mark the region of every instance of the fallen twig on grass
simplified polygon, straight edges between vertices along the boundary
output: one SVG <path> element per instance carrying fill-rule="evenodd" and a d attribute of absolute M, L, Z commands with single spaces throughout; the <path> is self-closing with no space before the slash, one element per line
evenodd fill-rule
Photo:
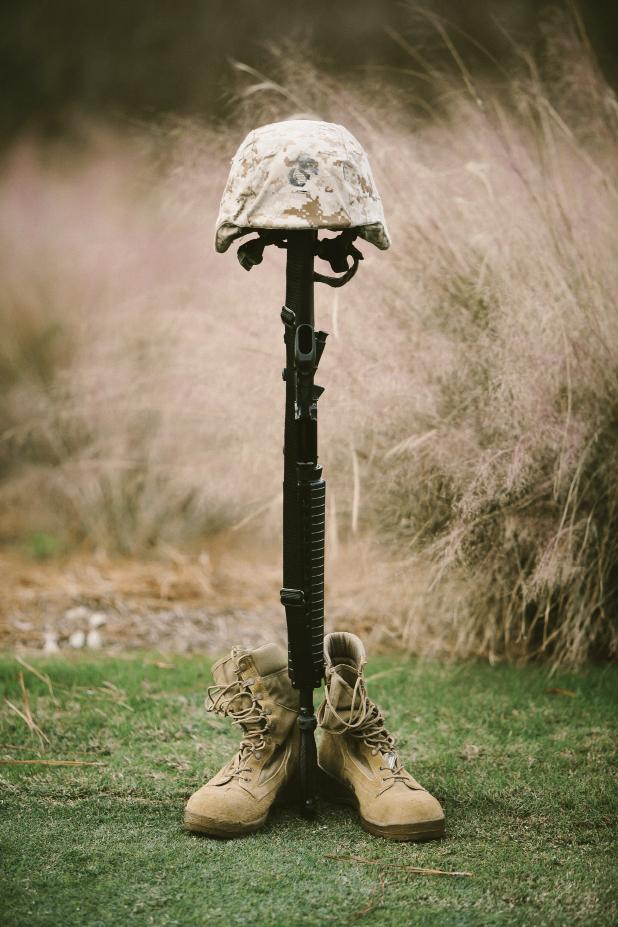
<path fill-rule="evenodd" d="M 371 860 L 356 856 L 340 856 L 332 854 L 325 854 L 325 858 L 339 861 L 354 862 L 366 865 L 371 865 L 378 866 L 382 868 L 391 868 L 422 875 L 462 877 L 472 877 L 474 873 L 466 871 L 450 871 L 438 869 L 417 867 L 386 862 L 379 860 Z"/>
<path fill-rule="evenodd" d="M 0 765 L 37 765 L 60 766 L 104 766 L 105 764 L 101 762 L 93 761 L 67 760 L 41 759 L 18 759 L 10 758 L 6 759 L 0 758 Z"/>
<path fill-rule="evenodd" d="M 100 688 L 104 691 L 108 692 L 114 700 L 124 708 L 132 712 L 133 710 L 132 706 L 127 703 L 126 698 L 126 694 L 114 684 L 106 679 Z"/>
<path fill-rule="evenodd" d="M 41 680 L 47 687 L 51 698 L 55 700 L 55 697 L 50 677 L 46 674 L 38 670 L 25 661 L 22 657 L 16 656 L 15 658 L 18 663 L 31 673 Z"/>
<path fill-rule="evenodd" d="M 25 685 L 23 674 L 20 670 L 19 675 L 20 688 L 22 693 L 23 711 L 21 710 L 8 699 L 5 698 L 5 702 L 11 710 L 19 716 L 26 724 L 31 731 L 37 735 L 41 741 L 49 744 L 49 739 L 34 720 L 30 708 L 28 691 Z"/>
<path fill-rule="evenodd" d="M 28 690 L 26 686 L 23 672 L 21 670 L 18 675 L 19 682 L 22 695 L 22 701 L 25 715 L 28 725 L 44 742 L 49 743 L 49 739 L 44 733 L 38 724 L 34 720 L 30 706 L 30 698 Z"/>
<path fill-rule="evenodd" d="M 578 694 L 571 690 L 565 688 L 557 687 L 545 688 L 545 694 L 551 695 L 555 695 L 574 698 Z"/>
<path fill-rule="evenodd" d="M 99 699 L 111 700 L 125 709 L 132 712 L 134 709 L 125 700 L 126 694 L 111 682 L 105 681 L 100 687 L 84 687 L 80 686 L 74 687 L 72 691 Z"/>
<path fill-rule="evenodd" d="M 27 717 L 22 711 L 9 700 L 5 698 L 5 702 L 8 707 L 22 719 L 33 733 L 36 733 L 38 737 L 48 743 L 49 741 L 45 734 L 41 731 L 32 719 Z"/>

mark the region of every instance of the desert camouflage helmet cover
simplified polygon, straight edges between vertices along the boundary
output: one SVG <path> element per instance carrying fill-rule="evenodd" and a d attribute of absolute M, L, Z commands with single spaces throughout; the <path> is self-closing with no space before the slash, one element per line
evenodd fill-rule
<path fill-rule="evenodd" d="M 383 250 L 389 248 L 390 242 L 380 197 L 364 149 L 351 133 L 338 124 L 304 119 L 294 119 L 263 126 L 250 132 L 233 158 L 217 221 L 215 246 L 218 252 L 226 251 L 234 239 L 260 229 L 355 229 L 361 237 Z"/>

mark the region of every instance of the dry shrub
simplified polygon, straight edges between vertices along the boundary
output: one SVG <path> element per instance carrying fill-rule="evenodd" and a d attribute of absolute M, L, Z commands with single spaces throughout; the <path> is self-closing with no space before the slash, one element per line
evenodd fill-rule
<path fill-rule="evenodd" d="M 5 476 L 2 492 L 4 537 L 9 539 L 38 528 L 61 534 L 69 545 L 86 538 L 96 547 L 131 552 L 203 536 L 238 517 L 259 493 L 247 479 L 255 462 L 245 444 L 238 392 L 244 395 L 246 415 L 254 413 L 262 385 L 259 366 L 254 363 L 256 315 L 249 312 L 249 295 L 212 254 L 212 215 L 225 175 L 225 163 L 208 134 L 190 138 L 205 154 L 199 183 L 190 193 L 173 165 L 162 166 L 152 152 L 151 140 L 123 143 L 113 138 L 97 138 L 87 155 L 68 165 L 63 154 L 46 166 L 25 146 L 15 151 L 5 170 L 1 218 L 3 299 L 2 404 Z M 266 277 L 254 280 L 254 299 L 266 291 Z"/>
<path fill-rule="evenodd" d="M 617 293 L 618 198 L 616 160 L 617 103 L 581 50 L 571 44 L 567 60 L 582 76 L 579 102 L 573 93 L 560 111 L 560 83 L 546 90 L 531 61 L 529 77 L 512 83 L 509 102 L 462 100 L 447 118 L 416 134 L 407 170 L 415 177 L 398 222 L 411 257 L 402 264 L 401 304 L 412 308 L 417 321 L 405 368 L 412 373 L 407 390 L 414 401 L 400 405 L 384 431 L 384 468 L 373 473 L 377 514 L 388 534 L 396 533 L 428 570 L 425 589 L 435 591 L 418 614 L 414 609 L 404 628 L 434 649 L 441 638 L 445 651 L 513 658 L 550 654 L 555 661 L 576 662 L 588 656 L 616 655 L 618 643 L 618 508 L 616 492 L 618 420 L 618 338 Z"/>
<path fill-rule="evenodd" d="M 220 134 L 183 124 L 140 138 L 91 137 L 86 153 L 70 159 L 20 146 L 4 167 L 0 215 L 2 454 L 1 525 L 5 541 L 42 528 L 74 543 L 87 538 L 96 547 L 130 552 L 193 541 L 232 524 L 271 538 L 279 525 L 282 412 L 280 304 L 283 290 L 283 256 L 271 253 L 250 276 L 211 250 L 213 224 L 229 158 L 249 124 L 304 111 L 345 123 L 368 147 L 395 245 L 387 254 L 368 253 L 357 279 L 340 293 L 318 288 L 317 323 L 331 332 L 318 379 L 329 387 L 321 403 L 321 449 L 329 484 L 333 575 L 342 577 L 333 612 L 382 641 L 423 653 L 519 658 L 545 655 L 560 663 L 616 654 L 618 521 L 617 486 L 618 383 L 616 103 L 572 25 L 553 29 L 541 69 L 524 55 L 520 73 L 495 92 L 464 75 L 461 88 L 432 79 L 432 118 L 420 117 L 422 100 L 388 100 L 380 87 L 354 92 L 280 63 L 281 82 L 242 72 L 249 82 L 236 131 Z M 336 546 L 355 535 L 352 559 Z"/>

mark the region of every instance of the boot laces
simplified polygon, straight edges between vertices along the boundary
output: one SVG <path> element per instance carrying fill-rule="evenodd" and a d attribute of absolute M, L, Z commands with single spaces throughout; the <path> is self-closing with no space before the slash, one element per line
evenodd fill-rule
<path fill-rule="evenodd" d="M 261 752 L 266 746 L 266 734 L 270 728 L 267 715 L 250 687 L 253 680 L 240 680 L 224 685 L 213 685 L 208 688 L 205 703 L 207 711 L 230 717 L 233 723 L 241 728 L 244 734 L 238 754 L 232 761 L 230 775 L 247 781 L 251 777 L 245 775 L 249 770 L 247 764 L 251 756 L 260 757 Z"/>
<path fill-rule="evenodd" d="M 398 781 L 406 782 L 407 778 L 395 749 L 395 739 L 386 729 L 384 716 L 376 704 L 368 697 L 363 676 L 359 673 L 353 689 L 348 719 L 338 713 L 332 702 L 328 682 L 325 688 L 325 703 L 332 714 L 349 735 L 359 739 L 371 749 L 372 755 L 381 755 L 388 765 L 380 765 L 380 770 L 386 774 L 381 777 L 388 787 Z M 318 724 L 323 722 L 325 712 L 323 704 L 318 713 Z"/>

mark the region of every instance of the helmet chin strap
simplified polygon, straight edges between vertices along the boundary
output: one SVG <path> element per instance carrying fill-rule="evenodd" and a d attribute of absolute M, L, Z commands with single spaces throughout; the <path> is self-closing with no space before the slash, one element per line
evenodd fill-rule
<path fill-rule="evenodd" d="M 357 236 L 354 231 L 345 230 L 335 238 L 327 238 L 317 241 L 315 253 L 320 258 L 328 262 L 335 273 L 342 276 L 330 276 L 314 273 L 314 280 L 336 288 L 342 286 L 354 276 L 363 257 L 362 253 L 354 246 L 353 242 Z M 348 258 L 351 258 L 352 263 L 348 264 Z"/>
<path fill-rule="evenodd" d="M 314 281 L 327 284 L 332 287 L 341 287 L 354 276 L 363 257 L 362 253 L 352 244 L 358 234 L 352 230 L 345 230 L 335 238 L 316 239 L 315 255 L 329 263 L 333 272 L 340 276 L 330 276 L 314 272 Z M 282 248 L 287 248 L 287 239 L 286 232 L 273 230 L 259 230 L 257 238 L 246 241 L 238 248 L 237 257 L 242 267 L 248 271 L 262 262 L 265 246 L 272 245 Z M 351 257 L 351 264 L 347 261 Z"/>

